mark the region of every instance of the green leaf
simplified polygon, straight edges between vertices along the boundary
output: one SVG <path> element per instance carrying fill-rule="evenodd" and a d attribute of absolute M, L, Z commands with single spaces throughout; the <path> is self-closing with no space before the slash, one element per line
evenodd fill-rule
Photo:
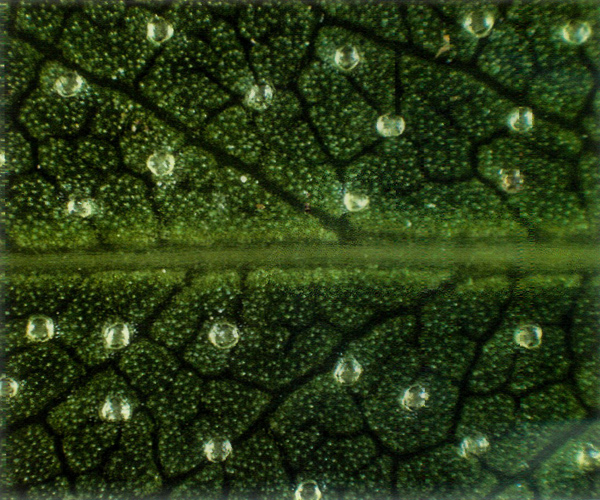
<path fill-rule="evenodd" d="M 9 255 L 2 279 L 6 308 L 1 337 L 3 347 L 0 486 L 7 498 L 291 499 L 302 500 L 461 499 L 581 499 L 599 498 L 600 400 L 600 282 L 598 277 L 600 9 L 596 1 L 487 3 L 342 1 L 261 3 L 113 1 L 14 2 L 0 6 L 1 39 L 5 52 L 2 151 L 5 192 L 2 243 Z M 466 17 L 480 10 L 495 20 L 489 35 L 477 39 L 465 26 Z M 399 114 L 406 124 L 402 135 L 386 137 L 377 132 L 378 117 Z M 508 117 L 517 108 L 530 108 L 534 116 L 531 131 L 512 130 Z M 336 50 L 354 45 L 361 61 L 349 71 L 335 65 Z M 150 40 L 148 25 L 163 19 L 174 31 L 161 42 Z M 211 461 L 210 445 L 228 439 L 232 451 L 223 462 Z M 520 189 L 507 189 L 501 176 L 517 169 L 522 174 Z M 517 335 L 527 329 L 539 335 L 529 347 Z M 320 494 L 308 499 L 308 481 L 316 481 Z M 252 85 L 264 94 L 262 103 L 252 104 Z"/>

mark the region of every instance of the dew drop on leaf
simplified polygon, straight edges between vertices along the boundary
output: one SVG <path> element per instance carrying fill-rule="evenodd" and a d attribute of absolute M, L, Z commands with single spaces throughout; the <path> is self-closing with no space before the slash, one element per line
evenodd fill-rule
<path fill-rule="evenodd" d="M 532 349 L 537 348 L 541 345 L 542 341 L 542 329 L 539 325 L 533 324 L 525 324 L 519 326 L 516 330 L 514 336 L 515 342 L 521 347 L 528 349 Z"/>
<path fill-rule="evenodd" d="M 157 18 L 147 24 L 147 39 L 152 42 L 156 44 L 160 44 L 168 40 L 172 37 L 174 32 L 173 27 L 169 22 L 161 18 Z"/>
<path fill-rule="evenodd" d="M 359 64 L 360 60 L 360 56 L 358 50 L 352 45 L 345 45 L 337 49 L 334 56 L 334 61 L 336 66 L 340 69 L 344 71 L 351 71 Z"/>
<path fill-rule="evenodd" d="M 578 452 L 576 458 L 577 465 L 584 471 L 590 471 L 600 469 L 600 451 L 597 447 L 590 443 L 586 443 Z"/>
<path fill-rule="evenodd" d="M 162 177 L 170 175 L 173 171 L 175 163 L 175 158 L 170 152 L 166 151 L 157 151 L 148 157 L 147 162 L 147 167 L 154 175 L 158 177 Z"/>
<path fill-rule="evenodd" d="M 19 383 L 15 380 L 4 375 L 0 376 L 0 397 L 3 399 L 10 399 L 16 396 L 18 392 L 19 388 Z"/>
<path fill-rule="evenodd" d="M 95 210 L 95 202 L 91 199 L 70 199 L 67 204 L 67 213 L 81 218 L 87 218 L 93 215 Z"/>
<path fill-rule="evenodd" d="M 479 10 L 468 13 L 463 21 L 463 26 L 469 33 L 478 38 L 483 38 L 489 35 L 494 25 L 495 19 L 492 13 Z"/>
<path fill-rule="evenodd" d="M 274 90 L 272 86 L 267 83 L 253 85 L 246 94 L 244 101 L 248 107 L 258 111 L 263 111 L 271 105 L 274 97 Z"/>
<path fill-rule="evenodd" d="M 347 210 L 351 212 L 358 212 L 363 210 L 367 208 L 370 201 L 368 196 L 362 193 L 345 192 L 343 202 Z"/>
<path fill-rule="evenodd" d="M 567 22 L 561 31 L 562 37 L 567 43 L 578 45 L 585 43 L 591 35 L 592 29 L 589 23 L 585 21 L 574 20 Z"/>
<path fill-rule="evenodd" d="M 531 109 L 527 107 L 517 107 L 510 112 L 508 118 L 508 125 L 510 129 L 516 132 L 522 133 L 527 132 L 533 128 L 534 121 L 534 117 L 533 113 Z"/>
<path fill-rule="evenodd" d="M 68 71 L 62 75 L 57 78 L 54 85 L 54 89 L 60 96 L 65 97 L 72 97 L 79 93 L 83 87 L 84 81 L 82 77 L 77 73 L 73 71 Z"/>
<path fill-rule="evenodd" d="M 459 446 L 459 455 L 464 458 L 470 458 L 480 456 L 487 452 L 490 446 L 488 439 L 483 434 L 477 434 L 473 436 L 466 437 L 462 440 Z"/>
<path fill-rule="evenodd" d="M 130 344 L 131 331 L 129 325 L 123 322 L 107 323 L 103 328 L 102 334 L 105 349 L 116 350 L 124 348 Z"/>
<path fill-rule="evenodd" d="M 240 338 L 240 333 L 237 327 L 230 323 L 223 321 L 219 321 L 212 325 L 208 334 L 209 341 L 216 347 L 220 349 L 231 349 L 237 344 Z"/>
<path fill-rule="evenodd" d="M 404 132 L 405 128 L 405 123 L 404 119 L 400 116 L 395 115 L 391 114 L 386 114 L 380 116 L 377 121 L 376 126 L 377 131 L 381 136 L 386 137 L 396 137 L 400 135 Z"/>
<path fill-rule="evenodd" d="M 0 150 L 0 168 L 5 166 L 6 161 L 5 150 Z"/>
<path fill-rule="evenodd" d="M 124 396 L 118 395 L 108 395 L 100 408 L 99 413 L 101 419 L 106 422 L 125 422 L 131 419 L 132 409 L 130 403 Z"/>
<path fill-rule="evenodd" d="M 358 381 L 362 373 L 363 369 L 359 362 L 352 356 L 342 357 L 337 363 L 334 370 L 334 377 L 337 383 L 344 385 L 353 385 Z"/>
<path fill-rule="evenodd" d="M 36 342 L 44 342 L 50 340 L 55 334 L 54 323 L 52 319 L 43 315 L 33 315 L 29 317 L 26 329 L 26 338 L 31 341 Z"/>
<path fill-rule="evenodd" d="M 516 169 L 510 169 L 506 170 L 502 169 L 500 171 L 500 186 L 506 193 L 512 194 L 520 192 L 524 187 L 524 178 L 520 170 Z"/>
<path fill-rule="evenodd" d="M 232 446 L 229 440 L 225 438 L 212 438 L 204 444 L 204 452 L 206 457 L 210 462 L 214 462 L 216 463 L 225 461 L 228 458 L 232 451 Z"/>
<path fill-rule="evenodd" d="M 420 384 L 414 384 L 405 390 L 401 399 L 401 404 L 403 408 L 409 411 L 414 411 L 424 407 L 429 399 L 429 394 L 424 386 Z"/>
<path fill-rule="evenodd" d="M 323 497 L 320 489 L 316 481 L 312 480 L 308 480 L 300 483 L 296 489 L 294 496 L 294 500 L 319 500 Z"/>

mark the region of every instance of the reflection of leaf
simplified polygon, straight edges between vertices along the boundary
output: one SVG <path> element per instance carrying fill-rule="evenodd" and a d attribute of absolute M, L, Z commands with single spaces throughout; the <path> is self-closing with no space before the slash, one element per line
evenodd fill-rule
<path fill-rule="evenodd" d="M 16 263 L 5 278 L 7 314 L 2 337 L 6 358 L 4 373 L 20 383 L 16 397 L 3 400 L 1 480 L 9 498 L 292 498 L 300 480 L 317 480 L 325 498 L 364 499 L 405 498 L 599 498 L 598 479 L 578 466 L 576 457 L 586 442 L 599 446 L 599 284 L 594 256 L 580 242 L 597 239 L 600 210 L 598 184 L 598 6 L 592 1 L 487 5 L 497 20 L 489 37 L 476 39 L 461 26 L 470 5 L 369 2 L 275 3 L 271 4 L 112 2 L 70 4 L 26 3 L 0 6 L 7 50 L 6 96 L 6 206 L 4 242 Z M 56 337 L 34 345 L 24 335 L 29 315 L 42 314 L 54 319 Z M 132 419 L 119 423 L 102 421 L 98 409 L 112 393 L 131 403 Z M 207 334 L 217 320 L 238 326 L 242 338 L 230 351 L 216 348 Z M 101 328 L 118 320 L 131 328 L 131 343 L 121 350 L 105 350 Z M 587 20 L 594 30 L 585 45 L 568 44 L 560 37 L 560 29 L 570 19 Z M 339 386 L 332 374 L 341 356 L 353 356 L 363 369 L 356 385 Z M 234 451 L 224 464 L 207 462 L 203 445 L 216 435 L 229 438 Z M 524 322 L 541 325 L 544 339 L 537 350 L 517 347 L 514 330 Z M 482 432 L 491 444 L 485 456 L 466 459 L 457 453 L 462 438 Z M 507 115 L 517 106 L 533 109 L 534 129 L 522 135 L 507 128 Z M 399 137 L 380 137 L 375 126 L 378 115 L 402 114 L 407 128 Z M 146 39 L 146 24 L 158 16 L 174 25 L 174 36 L 160 46 Z M 261 112 L 244 101 L 253 83 L 274 87 L 274 103 Z M 69 69 L 84 78 L 81 94 L 66 98 L 54 91 L 55 81 Z M 146 167 L 147 158 L 158 150 L 175 157 L 174 173 L 158 178 Z M 362 62 L 348 73 L 332 64 L 337 47 L 355 44 Z M 399 404 L 405 390 L 417 382 L 429 392 L 426 406 L 413 412 Z M 499 170 L 520 169 L 526 188 L 515 194 L 501 190 Z M 370 197 L 367 209 L 349 213 L 342 200 L 349 191 Z M 91 213 L 69 211 L 67 204 L 89 199 Z"/>

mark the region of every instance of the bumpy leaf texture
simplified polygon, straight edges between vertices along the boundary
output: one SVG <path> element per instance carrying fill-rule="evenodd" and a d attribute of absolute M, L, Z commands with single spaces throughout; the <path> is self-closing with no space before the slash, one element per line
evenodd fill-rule
<path fill-rule="evenodd" d="M 597 2 L 259 2 L 113 1 L 99 2 L 14 2 L 0 6 L 3 51 L 2 142 L 4 202 L 2 244 L 9 257 L 3 273 L 4 299 L 0 486 L 6 499 L 110 499 L 335 500 L 440 499 L 539 500 L 600 498 L 600 281 L 597 248 L 600 220 L 599 122 L 600 6 Z M 219 440 L 228 440 L 231 452 L 216 458 Z"/>

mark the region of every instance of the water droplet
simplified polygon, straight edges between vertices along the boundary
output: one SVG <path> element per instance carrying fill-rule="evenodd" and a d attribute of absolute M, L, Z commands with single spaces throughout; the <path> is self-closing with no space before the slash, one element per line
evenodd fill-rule
<path fill-rule="evenodd" d="M 585 21 L 575 20 L 568 22 L 562 29 L 561 33 L 564 40 L 569 43 L 573 44 L 578 45 L 585 43 L 591 35 L 592 29 L 589 23 Z"/>
<path fill-rule="evenodd" d="M 0 168 L 4 166 L 6 162 L 6 158 L 4 150 L 0 150 Z"/>
<path fill-rule="evenodd" d="M 367 208 L 370 201 L 368 196 L 362 193 L 358 193 L 346 192 L 344 195 L 343 202 L 347 210 L 351 212 L 358 212 L 363 210 Z"/>
<path fill-rule="evenodd" d="M 240 180 L 242 183 L 246 183 L 248 180 L 247 176 L 243 175 L 241 177 L 240 175 Z"/>
<path fill-rule="evenodd" d="M 359 362 L 352 356 L 343 357 L 338 361 L 334 370 L 334 377 L 337 382 L 342 385 L 352 385 L 356 383 L 362 374 L 363 369 Z"/>
<path fill-rule="evenodd" d="M 95 209 L 95 205 L 94 200 L 90 199 L 71 199 L 67 204 L 67 214 L 77 216 L 81 218 L 87 218 L 93 215 Z"/>
<path fill-rule="evenodd" d="M 166 151 L 157 151 L 148 157 L 147 162 L 147 167 L 155 176 L 160 177 L 170 175 L 173 171 L 175 163 L 175 158 L 170 152 Z"/>
<path fill-rule="evenodd" d="M 537 348 L 541 345 L 542 341 L 542 329 L 539 325 L 533 324 L 527 324 L 521 325 L 516 329 L 514 336 L 515 342 L 520 346 L 527 349 L 532 349 Z"/>
<path fill-rule="evenodd" d="M 152 42 L 156 44 L 160 44 L 168 40 L 172 37 L 174 32 L 173 27 L 169 22 L 162 18 L 158 18 L 154 20 L 149 22 L 147 26 L 147 39 Z"/>
<path fill-rule="evenodd" d="M 534 117 L 533 113 L 531 109 L 527 107 L 517 107 L 511 111 L 508 117 L 508 125 L 511 130 L 522 133 L 527 132 L 533 128 L 534 121 Z"/>
<path fill-rule="evenodd" d="M 248 91 L 244 101 L 247 106 L 258 111 L 263 111 L 271 105 L 274 97 L 274 90 L 272 86 L 267 83 L 253 85 Z"/>
<path fill-rule="evenodd" d="M 524 178 L 521 172 L 517 169 L 512 169 L 508 170 L 500 169 L 500 187 L 506 192 L 512 194 L 519 192 L 524 188 Z"/>
<path fill-rule="evenodd" d="M 591 471 L 600 468 L 600 452 L 597 447 L 590 443 L 587 443 L 578 451 L 576 460 L 579 467 L 585 471 Z"/>
<path fill-rule="evenodd" d="M 124 348 L 130 344 L 131 331 L 127 323 L 116 322 L 115 323 L 111 323 L 104 326 L 102 333 L 104 344 L 104 348 L 112 350 L 116 350 Z"/>
<path fill-rule="evenodd" d="M 19 387 L 19 383 L 15 380 L 4 375 L 0 376 L 0 397 L 4 399 L 10 399 L 14 397 L 18 392 Z"/>
<path fill-rule="evenodd" d="M 463 27 L 474 36 L 478 38 L 483 38 L 489 35 L 494 25 L 495 20 L 493 13 L 482 11 L 473 11 L 466 16 L 463 21 Z"/>
<path fill-rule="evenodd" d="M 470 437 L 465 437 L 461 442 L 459 448 L 459 455 L 465 458 L 469 458 L 483 455 L 485 453 L 488 451 L 490 444 L 488 440 L 484 435 L 480 434 L 475 435 Z"/>
<path fill-rule="evenodd" d="M 54 85 L 54 89 L 60 96 L 65 97 L 70 97 L 74 96 L 79 93 L 83 86 L 84 82 L 83 78 L 77 73 L 73 71 L 69 71 L 57 78 Z"/>
<path fill-rule="evenodd" d="M 296 489 L 294 496 L 294 500 L 319 500 L 323 497 L 320 489 L 316 481 L 312 480 L 308 480 L 300 483 Z"/>
<path fill-rule="evenodd" d="M 386 137 L 396 137 L 400 135 L 404 132 L 405 128 L 405 123 L 404 119 L 400 116 L 395 115 L 391 114 L 386 114 L 379 117 L 377 121 L 376 126 L 377 131 L 381 136 Z"/>
<path fill-rule="evenodd" d="M 211 343 L 216 347 L 220 349 L 231 349 L 237 344 L 240 338 L 240 334 L 238 328 L 232 324 L 224 321 L 220 321 L 211 326 L 208 336 Z"/>
<path fill-rule="evenodd" d="M 33 315 L 28 320 L 26 331 L 26 338 L 31 341 L 36 342 L 44 342 L 50 340 L 54 335 L 54 323 L 52 319 L 43 315 Z"/>
<path fill-rule="evenodd" d="M 106 422 L 125 422 L 131 419 L 132 409 L 130 403 L 124 396 L 118 395 L 108 395 L 101 406 L 99 412 L 101 419 Z"/>
<path fill-rule="evenodd" d="M 225 438 L 212 438 L 204 444 L 204 452 L 208 460 L 212 462 L 223 462 L 228 458 L 232 451 L 232 446 L 229 440 Z"/>
<path fill-rule="evenodd" d="M 429 394 L 425 388 L 425 387 L 419 384 L 414 384 L 405 390 L 403 395 L 401 399 L 401 403 L 404 409 L 410 411 L 414 411 L 424 407 L 429 398 Z"/>
<path fill-rule="evenodd" d="M 351 71 L 359 64 L 360 60 L 360 56 L 358 50 L 352 45 L 347 45 L 340 47 L 336 50 L 334 58 L 335 63 L 338 68 L 344 71 Z"/>

